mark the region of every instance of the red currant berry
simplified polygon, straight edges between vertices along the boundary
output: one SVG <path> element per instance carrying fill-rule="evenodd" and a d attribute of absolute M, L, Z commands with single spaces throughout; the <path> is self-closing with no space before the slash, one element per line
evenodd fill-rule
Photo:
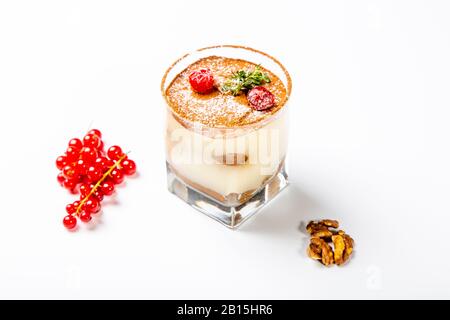
<path fill-rule="evenodd" d="M 88 223 L 92 218 L 91 213 L 87 212 L 88 211 L 85 211 L 81 212 L 81 213 L 79 217 L 82 222 Z"/>
<path fill-rule="evenodd" d="M 102 134 L 100 130 L 96 129 L 92 129 L 87 133 L 93 135 L 99 138 L 100 139 L 102 138 Z"/>
<path fill-rule="evenodd" d="M 72 147 L 76 149 L 81 150 L 83 146 L 83 144 L 81 140 L 77 138 L 74 138 L 70 140 L 68 144 L 69 147 Z"/>
<path fill-rule="evenodd" d="M 90 163 L 94 162 L 97 157 L 97 152 L 94 148 L 86 147 L 82 149 L 81 155 L 81 159 L 82 159 L 88 163 Z"/>
<path fill-rule="evenodd" d="M 66 153 L 67 161 L 71 163 L 76 161 L 78 160 L 80 156 L 80 151 L 82 150 L 72 147 L 73 146 L 69 146 L 66 151 Z"/>
<path fill-rule="evenodd" d="M 106 196 L 109 196 L 113 194 L 115 188 L 113 183 L 109 181 L 106 181 L 102 183 L 100 187 L 100 191 Z"/>
<path fill-rule="evenodd" d="M 121 148 L 118 146 L 113 146 L 109 148 L 107 152 L 107 156 L 112 160 L 118 161 L 116 160 L 118 160 L 123 156 L 123 152 Z"/>
<path fill-rule="evenodd" d="M 89 178 L 88 179 L 87 175 L 85 175 L 80 179 L 80 183 L 84 183 L 91 184 L 91 182 Z"/>
<path fill-rule="evenodd" d="M 203 94 L 208 93 L 212 91 L 214 87 L 214 78 L 212 72 L 208 69 L 200 69 L 192 72 L 189 77 L 189 81 L 192 87 L 192 88 L 195 92 Z"/>
<path fill-rule="evenodd" d="M 90 184 L 84 183 L 82 184 L 81 184 L 79 188 L 80 194 L 81 196 L 85 197 L 90 193 L 92 189 Z"/>
<path fill-rule="evenodd" d="M 80 205 L 80 201 L 76 200 L 78 201 L 74 201 L 73 204 L 74 207 L 77 211 L 78 209 L 78 208 Z"/>
<path fill-rule="evenodd" d="M 81 159 L 79 159 L 74 165 L 74 170 L 77 175 L 86 175 L 87 171 L 88 166 L 89 167 L 85 160 Z"/>
<path fill-rule="evenodd" d="M 100 207 L 100 203 L 97 199 L 93 198 L 89 198 L 84 204 L 83 207 L 83 211 L 87 212 L 91 214 L 94 214 L 100 211 L 101 205 Z"/>
<path fill-rule="evenodd" d="M 67 156 L 65 155 L 61 155 L 63 156 L 59 156 L 56 160 L 56 167 L 60 170 L 61 170 L 67 165 L 68 161 L 67 160 Z"/>
<path fill-rule="evenodd" d="M 97 136 L 89 134 L 87 134 L 83 139 L 83 143 L 84 147 L 89 147 L 95 149 L 97 149 L 100 145 L 100 140 Z"/>
<path fill-rule="evenodd" d="M 66 212 L 70 215 L 74 214 L 75 213 L 77 209 L 72 202 L 70 205 L 69 203 L 66 207 Z"/>
<path fill-rule="evenodd" d="M 115 165 L 115 162 L 114 161 L 107 158 L 106 162 L 105 163 L 105 170 L 109 170 L 111 168 Z"/>
<path fill-rule="evenodd" d="M 96 190 L 94 194 L 95 198 L 100 202 L 103 201 L 104 197 L 103 193 L 99 190 Z"/>
<path fill-rule="evenodd" d="M 57 180 L 61 186 L 62 186 L 64 182 L 66 179 L 61 171 L 59 174 L 58 172 L 57 179 Z"/>
<path fill-rule="evenodd" d="M 102 171 L 97 168 L 98 167 L 92 166 L 90 167 L 89 167 L 87 171 L 87 175 L 88 179 L 92 182 L 97 182 L 103 175 Z"/>
<path fill-rule="evenodd" d="M 68 215 L 64 217 L 63 222 L 64 226 L 68 229 L 72 229 L 76 227 L 77 221 L 75 217 L 71 215 Z"/>
<path fill-rule="evenodd" d="M 254 109 L 259 111 L 261 110 L 265 110 L 274 106 L 275 102 L 275 98 L 273 94 L 268 90 L 264 87 L 260 86 L 257 86 L 250 90 L 247 95 L 247 98 L 250 104 Z"/>
<path fill-rule="evenodd" d="M 107 164 L 110 161 L 105 157 L 103 156 L 98 156 L 94 162 L 94 166 L 98 168 L 99 170 L 104 171 L 108 169 Z"/>
<path fill-rule="evenodd" d="M 101 139 L 99 147 L 97 148 L 98 152 L 102 155 L 104 154 L 104 143 Z"/>
<path fill-rule="evenodd" d="M 68 179 L 74 179 L 76 177 L 76 173 L 74 168 L 75 167 L 71 165 L 67 165 L 63 168 L 62 172 L 65 178 Z"/>
<path fill-rule="evenodd" d="M 123 173 L 126 175 L 133 175 L 136 171 L 136 165 L 134 161 L 130 159 L 125 159 L 120 163 Z"/>
<path fill-rule="evenodd" d="M 117 168 L 112 171 L 111 170 L 110 177 L 112 182 L 117 185 L 117 184 L 121 184 L 124 180 L 124 175 L 120 169 Z"/>
<path fill-rule="evenodd" d="M 75 193 L 75 189 L 77 184 L 76 180 L 72 179 L 66 179 L 63 183 L 63 187 L 70 191 L 70 192 Z"/>

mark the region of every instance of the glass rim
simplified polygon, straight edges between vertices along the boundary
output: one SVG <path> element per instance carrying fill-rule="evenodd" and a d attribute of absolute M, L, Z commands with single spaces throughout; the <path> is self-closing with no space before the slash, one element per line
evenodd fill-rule
<path fill-rule="evenodd" d="M 162 78 L 160 87 L 162 95 L 170 112 L 181 122 L 188 124 L 191 127 L 199 127 L 213 129 L 230 130 L 254 128 L 255 126 L 259 127 L 271 122 L 284 112 L 286 108 L 286 105 L 290 97 L 292 89 L 292 80 L 290 74 L 281 62 L 272 56 L 262 51 L 247 46 L 226 44 L 228 45 L 218 45 L 203 47 L 187 53 L 174 61 L 165 72 Z M 173 69 L 174 67 L 187 58 L 197 53 L 208 50 L 215 49 L 219 49 L 222 48 L 228 48 L 241 49 L 260 54 L 273 61 L 277 65 L 278 65 L 286 78 L 286 98 L 281 108 L 269 117 L 260 121 L 242 126 L 232 127 L 209 126 L 204 124 L 186 119 L 179 116 L 171 107 L 166 94 L 165 85 L 169 74 Z"/>

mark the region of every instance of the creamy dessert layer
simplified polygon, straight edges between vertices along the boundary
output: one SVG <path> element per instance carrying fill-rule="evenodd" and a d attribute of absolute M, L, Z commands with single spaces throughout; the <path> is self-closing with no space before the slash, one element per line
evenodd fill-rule
<path fill-rule="evenodd" d="M 196 183 L 224 197 L 233 194 L 238 194 L 257 191 L 270 177 L 277 173 L 279 168 L 285 157 L 287 144 L 287 114 L 282 114 L 275 120 L 256 130 L 244 130 L 240 136 L 229 135 L 211 137 L 205 134 L 198 133 L 183 126 L 169 113 L 167 133 L 167 158 L 172 167 L 186 180 Z"/>

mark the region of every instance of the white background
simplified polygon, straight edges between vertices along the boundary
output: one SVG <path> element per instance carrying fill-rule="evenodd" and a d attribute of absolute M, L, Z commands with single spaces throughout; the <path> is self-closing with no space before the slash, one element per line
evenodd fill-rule
<path fill-rule="evenodd" d="M 450 104 L 450 3 L 446 1 L 163 1 L 0 1 L 0 170 L 0 298 L 398 298 L 450 298 L 449 216 L 450 164 L 449 140 Z M 214 44 L 242 44 L 266 51 L 283 61 L 293 78 L 289 164 L 291 186 L 238 231 L 232 231 L 197 212 L 166 191 L 164 148 L 164 107 L 159 88 L 163 72 L 177 58 L 190 50 Z M 98 223 L 71 233 L 64 229 L 61 222 L 66 204 L 76 199 L 58 186 L 54 161 L 71 137 L 82 136 L 89 126 L 102 129 L 107 144 L 120 144 L 139 165 L 139 177 L 129 180 L 115 198 L 106 203 Z M 338 218 L 345 230 L 355 238 L 357 246 L 353 259 L 344 267 L 325 268 L 305 256 L 307 240 L 298 225 L 312 218 Z"/>

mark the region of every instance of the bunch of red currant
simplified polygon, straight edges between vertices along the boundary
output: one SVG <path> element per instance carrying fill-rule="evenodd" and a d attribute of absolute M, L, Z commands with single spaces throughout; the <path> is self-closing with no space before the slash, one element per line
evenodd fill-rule
<path fill-rule="evenodd" d="M 128 158 L 119 146 L 112 146 L 105 152 L 101 132 L 96 129 L 92 129 L 84 136 L 83 140 L 76 138 L 70 140 L 66 152 L 61 156 L 56 159 L 56 165 L 60 172 L 57 177 L 58 182 L 65 188 L 74 194 L 80 194 L 79 200 L 67 205 L 66 208 L 68 215 L 64 217 L 63 222 L 64 226 L 68 229 L 73 229 L 77 224 L 77 217 L 84 222 L 88 222 L 92 219 L 92 215 L 98 213 L 101 208 L 101 202 L 105 196 L 109 196 L 113 194 L 115 186 L 123 182 L 126 175 L 133 175 L 136 171 L 136 165 L 134 161 Z"/>

